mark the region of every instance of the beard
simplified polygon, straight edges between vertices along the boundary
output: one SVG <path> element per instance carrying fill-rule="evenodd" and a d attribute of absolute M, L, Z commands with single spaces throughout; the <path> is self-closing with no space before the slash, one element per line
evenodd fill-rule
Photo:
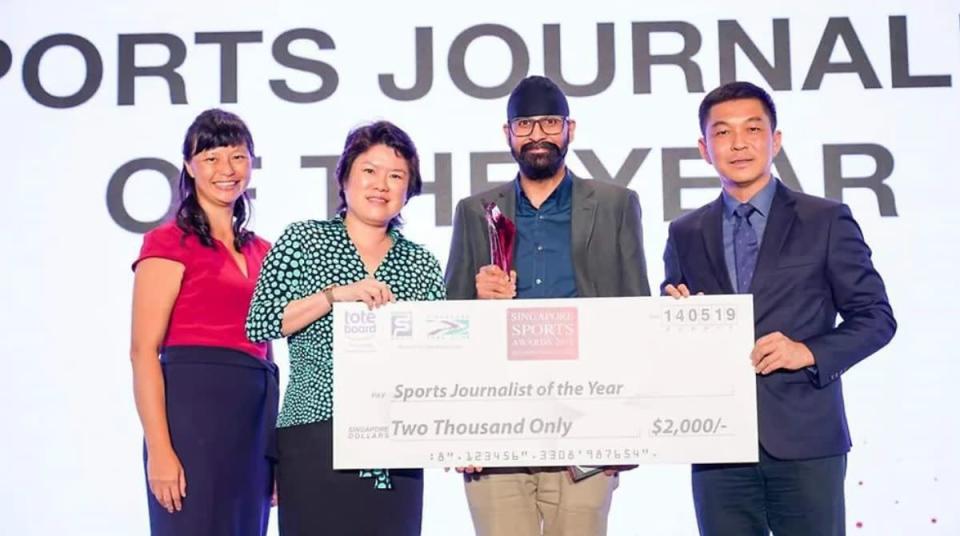
<path fill-rule="evenodd" d="M 525 177 L 535 181 L 544 180 L 554 176 L 564 164 L 565 156 L 567 152 L 567 143 L 562 148 L 550 142 L 542 141 L 540 142 L 531 142 L 521 147 L 519 154 L 511 147 L 511 152 L 520 169 L 521 174 Z M 544 153 L 533 154 L 532 149 L 546 149 Z"/>

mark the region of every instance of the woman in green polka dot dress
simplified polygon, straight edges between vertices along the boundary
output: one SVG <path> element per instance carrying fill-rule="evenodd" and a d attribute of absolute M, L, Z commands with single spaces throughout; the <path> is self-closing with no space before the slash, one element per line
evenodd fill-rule
<path fill-rule="evenodd" d="M 397 300 L 439 300 L 445 297 L 444 279 L 437 259 L 423 247 L 405 239 L 398 230 L 400 211 L 410 198 L 420 193 L 422 184 L 416 148 L 406 133 L 389 122 L 381 121 L 355 129 L 348 136 L 336 170 L 340 201 L 338 216 L 328 221 L 304 221 L 290 225 L 270 250 L 259 277 L 246 324 L 248 338 L 256 342 L 289 337 L 290 375 L 278 422 L 279 457 L 277 475 L 280 532 L 283 536 L 350 534 L 404 536 L 420 534 L 423 484 L 421 470 L 333 471 L 332 466 L 332 302 L 362 301 L 373 307 Z"/>

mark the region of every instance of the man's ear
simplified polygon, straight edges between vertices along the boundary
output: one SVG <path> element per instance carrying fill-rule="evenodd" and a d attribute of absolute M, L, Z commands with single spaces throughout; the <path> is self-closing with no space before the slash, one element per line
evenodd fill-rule
<path fill-rule="evenodd" d="M 698 139 L 698 146 L 699 152 L 703 160 L 704 160 L 709 164 L 713 165 L 713 163 L 708 152 L 706 143 L 705 139 L 702 137 Z"/>

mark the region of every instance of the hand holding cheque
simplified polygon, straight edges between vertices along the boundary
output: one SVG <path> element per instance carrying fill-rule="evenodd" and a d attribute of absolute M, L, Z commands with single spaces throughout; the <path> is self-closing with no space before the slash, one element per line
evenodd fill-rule
<path fill-rule="evenodd" d="M 758 339 L 750 355 L 751 361 L 756 373 L 766 375 L 780 369 L 797 370 L 815 365 L 815 360 L 813 354 L 805 344 L 793 340 L 779 332 L 773 332 Z M 685 298 L 690 297 L 690 292 L 686 285 L 681 283 L 676 286 L 669 284 L 665 285 L 664 290 L 668 295 L 674 298 Z M 703 295 L 702 291 L 697 295 Z"/>

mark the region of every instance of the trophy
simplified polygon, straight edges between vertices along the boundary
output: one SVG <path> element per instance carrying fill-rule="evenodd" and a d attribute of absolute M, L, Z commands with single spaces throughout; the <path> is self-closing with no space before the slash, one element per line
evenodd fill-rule
<path fill-rule="evenodd" d="M 508 217 L 504 216 L 494 202 L 484 203 L 488 228 L 491 257 L 491 263 L 501 268 L 505 273 L 509 274 L 513 263 L 513 255 L 516 232 L 516 226 Z"/>

